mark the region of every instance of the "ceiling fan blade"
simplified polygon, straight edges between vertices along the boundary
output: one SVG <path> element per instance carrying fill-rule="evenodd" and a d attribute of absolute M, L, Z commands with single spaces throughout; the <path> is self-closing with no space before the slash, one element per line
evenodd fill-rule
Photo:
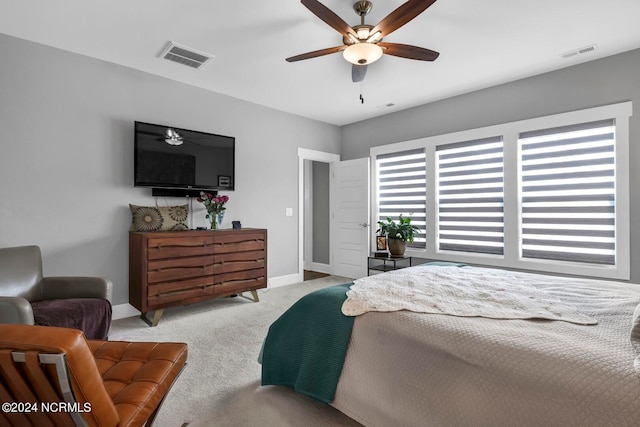
<path fill-rule="evenodd" d="M 352 81 L 355 83 L 359 82 L 363 80 L 366 74 L 367 69 L 367 65 L 366 64 L 362 65 L 357 64 L 353 64 L 352 67 Z"/>
<path fill-rule="evenodd" d="M 340 33 L 347 38 L 349 33 L 356 37 L 358 36 L 353 29 L 341 18 L 317 0 L 301 0 L 301 3 L 319 18 Z"/>
<path fill-rule="evenodd" d="M 369 33 L 374 34 L 379 31 L 380 31 L 382 38 L 388 35 L 413 19 L 433 4 L 437 0 L 409 0 L 396 9 L 384 18 Z"/>
<path fill-rule="evenodd" d="M 416 60 L 429 61 L 433 61 L 439 57 L 439 53 L 428 49 L 410 45 L 393 43 L 379 42 L 378 45 L 383 48 L 385 54 Z"/>
<path fill-rule="evenodd" d="M 345 45 L 340 46 L 323 49 L 302 54 L 287 58 L 286 59 L 287 62 L 293 62 L 313 58 L 330 54 L 338 52 L 343 50 L 348 47 Z"/>

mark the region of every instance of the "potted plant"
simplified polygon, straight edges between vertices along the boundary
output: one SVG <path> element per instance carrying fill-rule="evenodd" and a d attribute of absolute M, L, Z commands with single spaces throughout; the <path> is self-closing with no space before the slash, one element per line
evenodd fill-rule
<path fill-rule="evenodd" d="M 401 213 L 397 222 L 388 217 L 387 216 L 386 221 L 378 221 L 379 228 L 378 232 L 382 232 L 387 234 L 388 245 L 391 256 L 399 257 L 403 256 L 406 249 L 406 245 L 407 241 L 412 243 L 416 234 L 420 229 L 416 226 L 411 224 L 411 217 L 404 217 Z"/>

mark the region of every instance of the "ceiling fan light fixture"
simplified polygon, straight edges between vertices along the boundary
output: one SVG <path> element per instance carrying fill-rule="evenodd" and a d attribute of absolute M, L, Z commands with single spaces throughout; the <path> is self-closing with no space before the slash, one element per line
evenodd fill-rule
<path fill-rule="evenodd" d="M 351 45 L 344 50 L 343 53 L 344 58 L 350 63 L 358 65 L 364 65 L 372 63 L 378 60 L 382 56 L 383 52 L 382 48 L 376 44 L 365 42 L 364 42 Z"/>
<path fill-rule="evenodd" d="M 348 35 L 350 39 L 351 42 L 356 43 L 360 43 L 360 40 L 352 34 L 350 32 Z M 348 43 L 348 41 L 345 41 L 345 43 Z"/>
<path fill-rule="evenodd" d="M 366 41 L 370 43 L 373 43 L 378 41 L 381 39 L 382 33 L 379 31 L 377 31 L 369 37 Z"/>
<path fill-rule="evenodd" d="M 183 138 L 178 132 L 171 128 L 168 128 L 165 133 L 165 140 L 164 140 L 167 144 L 176 146 L 184 144 L 183 143 Z"/>
<path fill-rule="evenodd" d="M 369 36 L 369 29 L 365 27 L 366 28 L 358 28 L 356 34 L 357 32 L 357 38 L 362 40 L 366 40 Z"/>

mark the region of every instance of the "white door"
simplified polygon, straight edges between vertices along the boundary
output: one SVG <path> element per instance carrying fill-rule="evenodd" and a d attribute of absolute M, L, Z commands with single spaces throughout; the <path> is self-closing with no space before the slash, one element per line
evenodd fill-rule
<path fill-rule="evenodd" d="M 332 175 L 334 182 L 333 213 L 334 211 L 333 230 L 331 240 L 333 259 L 333 274 L 350 278 L 357 278 L 366 276 L 367 270 L 367 258 L 370 248 L 369 179 L 369 158 L 364 158 L 332 163 Z"/>

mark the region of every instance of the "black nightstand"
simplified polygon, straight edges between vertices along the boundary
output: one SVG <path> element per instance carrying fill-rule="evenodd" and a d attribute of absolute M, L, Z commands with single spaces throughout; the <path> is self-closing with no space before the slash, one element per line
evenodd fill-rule
<path fill-rule="evenodd" d="M 368 256 L 368 269 L 367 274 L 370 276 L 371 270 L 384 272 L 396 270 L 413 266 L 413 257 L 410 256 L 394 257 L 389 256 L 385 257 Z"/>

